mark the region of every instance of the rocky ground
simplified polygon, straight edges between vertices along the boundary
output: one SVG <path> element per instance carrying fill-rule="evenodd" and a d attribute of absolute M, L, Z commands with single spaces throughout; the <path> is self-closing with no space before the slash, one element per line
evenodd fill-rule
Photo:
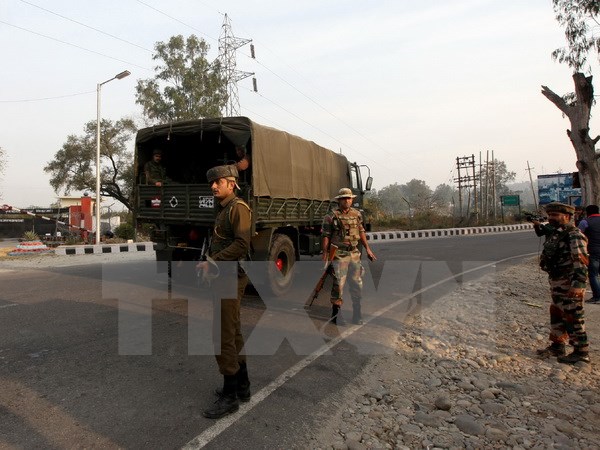
<path fill-rule="evenodd" d="M 548 290 L 545 274 L 538 269 L 534 258 L 463 286 L 406 321 L 397 338 L 397 349 L 394 355 L 377 357 L 365 371 L 360 379 L 345 389 L 345 393 L 329 406 L 339 412 L 323 424 L 320 432 L 312 437 L 309 447 L 325 449 L 432 449 L 487 448 L 540 449 L 591 449 L 600 448 L 600 305 L 586 305 L 587 326 L 592 348 L 592 364 L 579 363 L 572 366 L 557 363 L 555 359 L 540 360 L 535 355 L 535 349 L 547 346 L 548 324 Z"/>

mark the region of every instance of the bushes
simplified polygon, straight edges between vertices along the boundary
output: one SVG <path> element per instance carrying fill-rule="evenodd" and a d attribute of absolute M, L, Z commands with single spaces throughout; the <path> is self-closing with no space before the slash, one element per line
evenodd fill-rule
<path fill-rule="evenodd" d="M 39 241 L 40 239 L 38 235 L 35 232 L 31 231 L 27 231 L 23 234 L 22 239 L 24 241 Z"/>
<path fill-rule="evenodd" d="M 116 228 L 115 228 L 114 232 L 115 236 L 119 238 L 128 240 L 129 239 L 134 239 L 135 234 L 135 230 L 133 226 L 131 224 L 127 223 L 122 223 Z"/>

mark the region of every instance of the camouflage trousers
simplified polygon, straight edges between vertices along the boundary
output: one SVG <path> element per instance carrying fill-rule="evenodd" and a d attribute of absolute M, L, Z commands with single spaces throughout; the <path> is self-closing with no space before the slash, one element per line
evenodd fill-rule
<path fill-rule="evenodd" d="M 364 270 L 360 261 L 361 253 L 357 249 L 351 252 L 343 251 L 338 251 L 335 256 L 333 263 L 334 274 L 330 300 L 333 305 L 341 306 L 343 303 L 343 293 L 346 281 L 348 281 L 351 298 L 353 303 L 360 304 L 363 284 L 362 277 Z"/>
<path fill-rule="evenodd" d="M 588 351 L 588 341 L 585 326 L 583 302 L 583 296 L 576 298 L 572 298 L 567 296 L 571 284 L 569 279 L 549 279 L 552 302 L 550 306 L 550 341 L 554 343 L 568 343 L 574 347 L 577 351 Z"/>

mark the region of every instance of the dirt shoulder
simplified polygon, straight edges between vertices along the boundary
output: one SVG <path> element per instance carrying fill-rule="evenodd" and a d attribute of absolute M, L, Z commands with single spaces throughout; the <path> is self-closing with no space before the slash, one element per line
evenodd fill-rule
<path fill-rule="evenodd" d="M 592 364 L 579 363 L 572 366 L 557 363 L 555 359 L 541 360 L 535 356 L 535 349 L 547 346 L 549 292 L 545 274 L 538 269 L 536 259 L 533 258 L 494 274 L 490 274 L 473 283 L 466 283 L 425 310 L 408 318 L 398 336 L 395 355 L 376 357 L 355 383 L 348 385 L 341 396 L 323 403 L 337 413 L 310 439 L 310 448 L 358 449 L 375 448 L 599 448 L 597 431 L 600 425 L 600 305 L 586 305 L 586 324 L 591 345 Z"/>

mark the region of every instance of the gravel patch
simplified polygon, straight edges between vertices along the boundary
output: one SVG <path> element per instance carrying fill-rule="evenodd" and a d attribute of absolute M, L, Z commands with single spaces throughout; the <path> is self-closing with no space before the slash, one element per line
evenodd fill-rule
<path fill-rule="evenodd" d="M 591 344 L 591 364 L 580 363 L 572 366 L 557 363 L 555 359 L 537 359 L 535 349 L 547 346 L 549 293 L 545 274 L 541 272 L 534 258 L 495 274 L 489 274 L 474 283 L 467 283 L 421 312 L 407 319 L 397 336 L 395 354 L 375 357 L 359 378 L 334 399 L 323 400 L 323 407 L 335 412 L 309 440 L 297 448 L 328 449 L 470 449 L 493 448 L 534 449 L 558 448 L 581 449 L 600 449 L 598 434 L 600 427 L 600 354 L 596 343 L 600 334 L 600 305 L 586 305 L 586 323 Z"/>

